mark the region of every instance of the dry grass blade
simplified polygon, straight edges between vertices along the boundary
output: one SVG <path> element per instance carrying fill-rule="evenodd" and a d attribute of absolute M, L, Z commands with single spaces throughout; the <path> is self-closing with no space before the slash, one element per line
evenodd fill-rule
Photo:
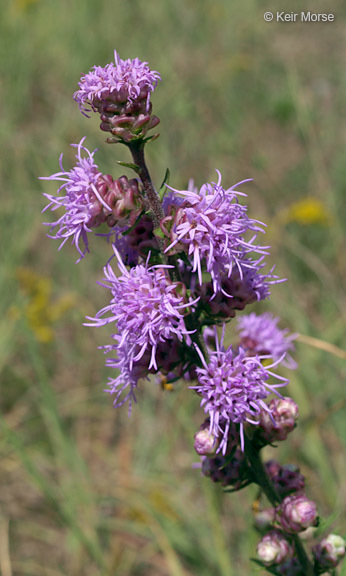
<path fill-rule="evenodd" d="M 346 359 L 346 351 L 330 343 L 317 338 L 312 337 L 305 335 L 300 334 L 297 339 L 299 341 L 310 346 L 318 349 L 323 350 L 333 355 L 342 359 Z"/>
<path fill-rule="evenodd" d="M 13 564 L 15 570 L 18 576 L 22 574 L 26 576 L 63 576 L 63 573 L 55 569 L 51 568 L 47 566 L 42 566 L 36 562 L 28 561 L 15 561 Z"/>
<path fill-rule="evenodd" d="M 12 576 L 13 573 L 12 570 L 9 547 L 9 520 L 4 518 L 0 516 L 0 567 L 2 576 Z"/>

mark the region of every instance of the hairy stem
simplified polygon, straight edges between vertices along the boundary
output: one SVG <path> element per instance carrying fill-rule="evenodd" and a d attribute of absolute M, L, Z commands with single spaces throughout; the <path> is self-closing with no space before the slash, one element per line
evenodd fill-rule
<path fill-rule="evenodd" d="M 138 167 L 138 172 L 147 198 L 155 228 L 159 227 L 160 221 L 165 217 L 160 198 L 151 179 L 150 174 L 145 161 L 144 152 L 144 146 L 143 142 L 135 142 L 128 144 L 134 162 Z M 202 352 L 206 360 L 208 360 L 208 354 L 200 330 L 200 326 L 194 314 L 190 313 L 185 319 L 185 324 L 187 329 L 195 332 L 190 335 L 191 339 L 199 348 Z M 173 274 L 176 281 L 181 281 L 179 269 L 176 256 L 168 257 L 164 252 L 164 241 L 161 237 L 157 239 L 164 262 L 168 262 L 174 266 Z M 196 352 L 196 363 L 201 364 L 199 357 Z"/>
<path fill-rule="evenodd" d="M 138 167 L 139 171 L 139 176 L 142 182 L 150 207 L 152 214 L 154 224 L 154 228 L 157 228 L 164 217 L 164 214 L 159 196 L 152 182 L 144 157 L 144 145 L 142 141 L 136 142 L 136 141 L 129 144 L 128 145 L 133 158 L 134 162 Z"/>

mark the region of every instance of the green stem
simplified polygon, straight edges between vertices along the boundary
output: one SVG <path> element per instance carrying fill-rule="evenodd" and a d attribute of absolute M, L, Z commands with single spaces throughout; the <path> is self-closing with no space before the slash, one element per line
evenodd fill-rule
<path fill-rule="evenodd" d="M 304 572 L 307 576 L 314 576 L 315 572 L 313 567 L 307 555 L 302 542 L 298 535 L 299 534 L 294 534 L 293 539 L 298 558 L 303 568 Z"/>
<path fill-rule="evenodd" d="M 273 485 L 266 472 L 258 450 L 253 446 L 252 440 L 245 435 L 245 452 L 248 459 L 251 465 L 252 470 L 254 474 L 255 482 L 258 484 L 269 501 L 274 507 L 278 505 L 282 500 L 276 491 Z"/>
<path fill-rule="evenodd" d="M 282 502 L 282 499 L 277 492 L 273 484 L 267 474 L 259 452 L 253 445 L 251 439 L 246 436 L 245 439 L 245 452 L 254 474 L 255 481 L 260 487 L 270 503 L 275 507 Z M 304 571 L 304 575 L 309 576 L 314 576 L 315 573 L 312 565 L 307 555 L 303 545 L 298 535 L 299 534 L 289 534 L 289 536 L 294 542 L 297 555 L 300 563 Z"/>

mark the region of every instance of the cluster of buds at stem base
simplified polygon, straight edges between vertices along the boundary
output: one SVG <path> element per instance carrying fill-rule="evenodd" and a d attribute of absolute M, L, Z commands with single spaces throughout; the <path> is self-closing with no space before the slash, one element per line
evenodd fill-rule
<path fill-rule="evenodd" d="M 225 457 L 220 455 L 213 458 L 203 457 L 202 464 L 202 473 L 216 483 L 220 483 L 223 487 L 232 487 L 233 490 L 239 490 L 248 485 L 251 481 L 249 477 L 250 471 L 244 452 L 242 452 L 240 448 L 237 448 L 233 454 Z"/>
<path fill-rule="evenodd" d="M 139 257 L 146 258 L 150 251 L 152 257 L 160 250 L 156 239 L 153 233 L 153 222 L 151 218 L 145 214 L 143 214 L 135 225 L 129 228 L 127 227 L 119 227 L 119 233 L 116 240 L 116 244 L 119 251 L 125 264 L 131 266 L 138 264 Z M 124 237 L 124 231 L 126 234 Z"/>
<path fill-rule="evenodd" d="M 96 184 L 98 197 L 95 195 L 91 220 L 87 223 L 91 229 L 105 222 L 109 227 L 113 227 L 117 224 L 125 224 L 126 220 L 132 227 L 142 212 L 144 207 L 143 197 L 140 192 L 137 179 L 132 179 L 128 180 L 127 176 L 122 176 L 118 179 L 114 180 L 110 175 L 101 175 Z"/>
<path fill-rule="evenodd" d="M 301 474 L 298 466 L 292 464 L 280 465 L 276 460 L 271 460 L 265 463 L 265 468 L 268 475 L 273 484 L 275 489 L 279 496 L 284 497 L 294 492 L 301 492 L 305 486 L 305 477 Z"/>
<path fill-rule="evenodd" d="M 100 114 L 101 122 L 100 126 L 101 130 L 111 133 L 117 141 L 127 144 L 131 142 L 145 138 L 148 131 L 152 129 L 158 125 L 160 121 L 158 117 L 151 114 L 152 108 L 151 102 L 147 105 L 147 94 L 144 89 L 135 102 L 119 102 L 119 94 L 115 94 L 113 99 L 108 101 L 101 101 L 93 104 Z"/>

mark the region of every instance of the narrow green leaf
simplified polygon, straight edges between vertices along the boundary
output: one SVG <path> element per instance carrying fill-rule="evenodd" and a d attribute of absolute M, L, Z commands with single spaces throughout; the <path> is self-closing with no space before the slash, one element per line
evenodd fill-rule
<path fill-rule="evenodd" d="M 122 233 L 122 236 L 127 236 L 138 224 L 140 220 L 144 214 L 143 210 L 136 220 L 133 226 L 126 230 Z"/>
<path fill-rule="evenodd" d="M 140 169 L 139 166 L 133 163 L 129 163 L 121 161 L 117 161 L 117 165 L 118 163 L 119 165 L 130 169 L 134 171 L 138 174 L 140 173 Z"/>
<path fill-rule="evenodd" d="M 314 537 L 318 538 L 322 536 L 324 534 L 323 533 L 327 532 L 332 525 L 337 519 L 340 515 L 340 511 L 336 511 L 330 515 L 326 518 L 320 518 L 320 520 L 319 524 L 317 528 L 314 532 Z"/>
<path fill-rule="evenodd" d="M 168 168 L 167 167 L 164 178 L 160 186 L 159 191 L 159 195 L 161 200 L 162 200 L 166 189 L 166 185 L 169 183 L 170 177 L 170 172 Z"/>
<path fill-rule="evenodd" d="M 265 564 L 258 560 L 253 558 L 250 558 L 251 561 L 256 564 L 262 568 L 263 568 L 268 572 L 277 576 L 277 571 L 273 568 L 266 566 Z"/>
<path fill-rule="evenodd" d="M 164 233 L 161 229 L 161 228 L 158 227 L 154 229 L 154 232 L 153 230 L 155 236 L 159 238 L 163 238 L 162 239 L 166 238 L 166 237 Z"/>
<path fill-rule="evenodd" d="M 143 143 L 146 143 L 151 142 L 157 139 L 160 135 L 159 133 L 156 134 L 143 139 Z"/>

